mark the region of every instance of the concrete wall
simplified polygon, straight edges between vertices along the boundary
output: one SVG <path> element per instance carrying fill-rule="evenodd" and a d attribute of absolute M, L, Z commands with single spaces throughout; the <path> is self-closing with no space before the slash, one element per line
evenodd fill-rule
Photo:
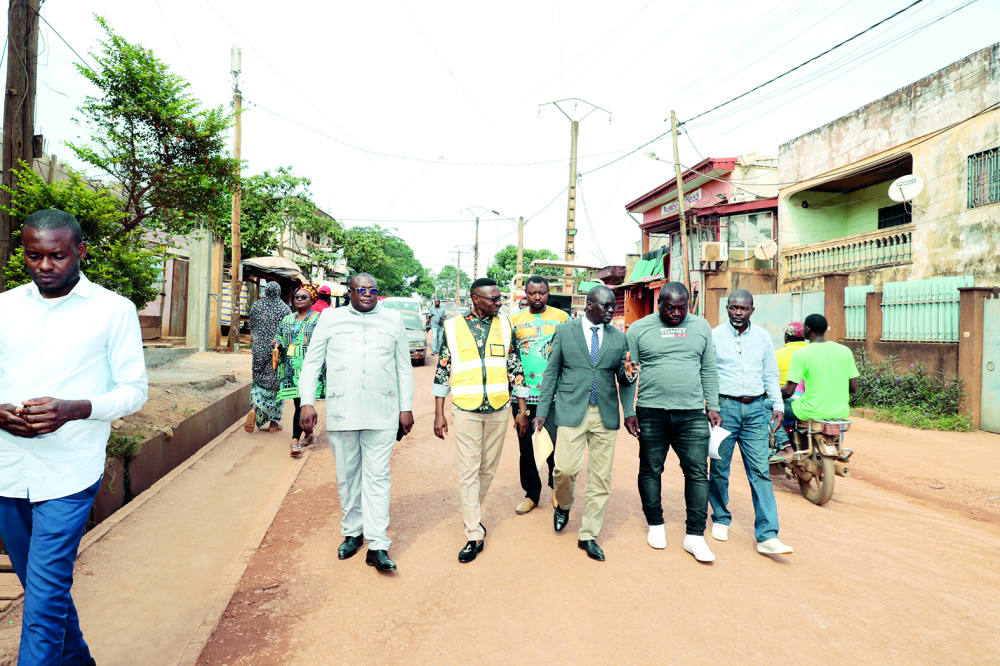
<path fill-rule="evenodd" d="M 964 120 L 1000 101 L 1000 42 L 977 52 L 863 107 L 780 146 L 779 151 L 779 182 L 785 183 L 805 181 L 866 159 Z"/>

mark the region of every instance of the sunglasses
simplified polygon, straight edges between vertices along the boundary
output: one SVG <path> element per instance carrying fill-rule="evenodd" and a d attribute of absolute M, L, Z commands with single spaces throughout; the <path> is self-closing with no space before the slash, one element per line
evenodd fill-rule
<path fill-rule="evenodd" d="M 480 298 L 490 301 L 496 304 L 502 302 L 502 296 L 490 297 L 485 296 L 477 294 L 473 294 L 473 297 Z"/>
<path fill-rule="evenodd" d="M 308 294 L 296 294 L 295 296 L 295 300 L 306 300 L 311 298 L 312 297 Z"/>
<path fill-rule="evenodd" d="M 356 293 L 360 295 L 378 295 L 379 291 L 378 288 L 365 288 L 352 288 Z"/>
<path fill-rule="evenodd" d="M 613 301 L 608 303 L 602 303 L 595 301 L 587 301 L 594 305 L 607 311 L 616 309 L 617 303 Z"/>

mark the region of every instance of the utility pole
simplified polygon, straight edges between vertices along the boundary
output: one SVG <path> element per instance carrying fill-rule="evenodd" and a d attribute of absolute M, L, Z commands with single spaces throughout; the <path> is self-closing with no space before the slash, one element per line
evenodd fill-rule
<path fill-rule="evenodd" d="M 461 277 L 461 250 L 450 251 L 457 254 L 456 269 L 457 267 L 456 283 L 455 304 L 456 308 L 460 307 Z"/>
<path fill-rule="evenodd" d="M 690 291 L 690 283 L 689 260 L 687 246 L 687 231 L 682 168 L 679 157 L 677 120 L 675 111 L 671 110 L 671 117 L 674 162 L 677 186 L 680 233 L 683 273 L 683 283 Z"/>
<path fill-rule="evenodd" d="M 25 161 L 29 169 L 33 169 L 34 151 L 34 123 L 38 43 L 39 0 L 9 0 L 8 23 L 7 83 L 4 107 L 2 177 L 3 185 L 16 189 L 17 183 L 12 170 L 19 168 L 19 160 Z M 12 237 L 15 230 L 14 223 L 9 214 L 0 209 L 0 293 L 6 289 L 6 281 L 2 279 L 12 251 Z M 1 191 L 0 196 L 0 206 L 8 207 L 11 199 L 9 192 Z"/>
<path fill-rule="evenodd" d="M 231 73 L 233 77 L 235 125 L 234 138 L 234 157 L 237 163 L 236 182 L 232 196 L 231 229 L 231 277 L 230 300 L 230 321 L 228 345 L 234 354 L 239 352 L 239 333 L 241 322 L 242 299 L 241 264 L 241 197 L 240 174 L 241 144 L 241 92 L 239 88 L 238 79 L 241 69 L 241 48 L 234 45 L 231 51 Z"/>
<path fill-rule="evenodd" d="M 490 210 L 481 206 L 474 206 L 468 208 L 462 209 L 461 213 L 467 211 L 474 215 L 476 220 L 475 231 L 475 242 L 473 246 L 474 257 L 473 276 L 473 280 L 478 279 L 479 244 L 479 234 L 480 218 L 483 213 Z"/>
<path fill-rule="evenodd" d="M 517 288 L 519 291 L 522 287 L 523 278 L 521 275 L 523 272 L 523 235 L 524 219 L 521 215 L 518 220 L 518 234 L 517 257 L 516 271 L 517 277 Z"/>
<path fill-rule="evenodd" d="M 541 107 L 550 104 L 561 111 L 571 122 L 570 180 L 569 178 L 566 230 L 564 258 L 567 262 L 575 260 L 575 241 L 576 231 L 575 222 L 577 179 L 577 149 L 579 130 L 579 123 L 593 112 L 598 110 L 608 114 L 610 119 L 611 112 L 578 98 L 571 98 L 538 105 Z M 568 104 L 569 100 L 574 102 L 574 112 L 579 102 L 591 107 L 590 110 L 577 120 L 573 119 L 559 104 Z M 564 294 L 573 294 L 574 270 L 568 266 L 564 271 Z"/>

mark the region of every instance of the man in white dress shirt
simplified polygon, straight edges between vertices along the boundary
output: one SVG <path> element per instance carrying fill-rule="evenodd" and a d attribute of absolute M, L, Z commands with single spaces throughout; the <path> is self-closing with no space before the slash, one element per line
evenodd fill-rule
<path fill-rule="evenodd" d="M 139 410 L 147 399 L 148 386 L 136 307 L 126 299 L 91 282 L 80 273 L 80 260 L 87 257 L 79 222 L 67 212 L 43 209 L 28 217 L 22 229 L 25 263 L 33 282 L 0 294 L 0 449 L 0 533 L 14 569 L 25 590 L 19 665 L 58 664 L 81 666 L 95 663 L 83 638 L 71 592 L 74 559 L 103 474 L 110 421 Z"/>

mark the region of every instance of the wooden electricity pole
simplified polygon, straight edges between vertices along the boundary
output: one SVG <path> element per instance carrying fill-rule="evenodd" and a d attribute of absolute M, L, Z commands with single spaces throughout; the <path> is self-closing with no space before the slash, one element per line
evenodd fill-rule
<path fill-rule="evenodd" d="M 234 80 L 234 110 L 235 116 L 234 149 L 233 153 L 236 161 L 236 181 L 232 196 L 231 229 L 232 240 L 231 246 L 230 323 L 228 345 L 233 353 L 238 353 L 242 303 L 241 260 L 241 198 L 240 175 L 241 143 L 241 93 L 238 86 L 238 77 L 241 71 L 241 48 L 234 46 L 231 53 L 232 61 L 231 69 Z"/>
<path fill-rule="evenodd" d="M 690 291 L 690 283 L 689 260 L 687 246 L 687 227 L 686 222 L 682 168 L 679 157 L 677 120 L 675 111 L 671 111 L 671 122 L 675 171 L 676 176 L 679 212 L 680 237 L 683 272 L 683 283 Z"/>
<path fill-rule="evenodd" d="M 9 0 L 8 24 L 7 82 L 4 106 L 2 174 L 2 184 L 14 189 L 18 186 L 12 170 L 20 168 L 19 161 L 23 160 L 31 170 L 35 156 L 34 143 L 34 125 L 38 40 L 38 16 L 39 0 Z M 12 237 L 16 229 L 9 214 L 0 209 L 0 292 L 5 290 L 6 282 L 3 276 L 12 251 Z M 8 192 L 2 191 L 0 195 L 0 207 L 9 207 L 11 198 Z"/>

